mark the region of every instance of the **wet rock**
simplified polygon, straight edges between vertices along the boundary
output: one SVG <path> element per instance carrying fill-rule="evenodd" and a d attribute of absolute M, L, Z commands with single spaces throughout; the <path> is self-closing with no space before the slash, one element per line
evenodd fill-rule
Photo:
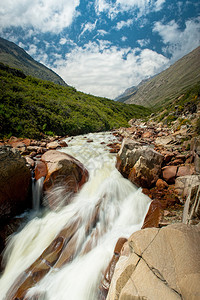
<path fill-rule="evenodd" d="M 59 143 L 60 146 L 63 147 L 68 147 L 68 145 L 65 141 L 61 140 Z"/>
<path fill-rule="evenodd" d="M 200 266 L 200 253 L 199 249 L 200 241 L 200 226 L 196 226 L 181 224 L 174 224 L 160 229 L 156 228 L 148 228 L 134 233 L 128 240 L 126 244 L 129 249 L 129 253 L 127 257 L 121 255 L 115 269 L 108 295 L 106 300 L 123 299 L 153 299 L 157 300 L 164 299 L 168 299 L 172 300 L 179 299 L 200 299 L 200 285 L 199 287 L 200 276 L 199 272 Z"/>
<path fill-rule="evenodd" d="M 35 179 L 37 180 L 41 178 L 42 177 L 46 177 L 47 173 L 47 167 L 45 162 L 41 161 L 37 161 L 35 171 Z"/>
<path fill-rule="evenodd" d="M 44 181 L 44 190 L 49 196 L 48 201 L 51 208 L 57 206 L 57 200 L 52 194 L 51 198 L 51 193 L 52 189 L 58 187 L 62 187 L 65 194 L 70 196 L 66 199 L 66 205 L 71 198 L 72 198 L 73 194 L 77 192 L 88 179 L 89 175 L 88 172 L 81 162 L 69 155 L 55 150 L 50 150 L 42 155 L 41 159 L 46 165 L 47 169 L 47 173 L 46 177 Z"/>
<path fill-rule="evenodd" d="M 17 214 L 21 213 L 31 205 L 31 199 L 28 198 L 29 194 L 29 190 L 31 181 L 31 173 L 29 169 L 26 165 L 26 159 L 22 158 L 18 150 L 15 149 L 8 146 L 0 146 L 0 171 L 1 169 L 0 176 L 0 214 L 1 220 L 7 217 L 14 216 Z"/>
<path fill-rule="evenodd" d="M 149 187 L 153 186 L 159 177 L 161 172 L 161 165 L 163 160 L 163 156 L 159 153 L 154 150 L 150 147 L 129 139 L 124 139 L 122 146 L 117 156 L 117 161 L 116 166 L 123 176 L 127 178 L 132 182 L 137 185 L 143 187 Z"/>
<path fill-rule="evenodd" d="M 153 227 L 159 227 L 159 223 L 161 218 L 161 213 L 162 207 L 160 201 L 156 200 L 153 200 L 151 203 L 146 216 L 143 224 L 142 229 Z"/>

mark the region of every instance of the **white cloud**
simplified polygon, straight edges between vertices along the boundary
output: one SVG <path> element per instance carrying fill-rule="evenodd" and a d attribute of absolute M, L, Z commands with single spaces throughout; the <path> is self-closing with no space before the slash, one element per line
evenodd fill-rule
<path fill-rule="evenodd" d="M 109 33 L 107 31 L 100 29 L 101 30 L 97 30 L 98 34 L 101 36 L 107 35 Z"/>
<path fill-rule="evenodd" d="M 128 19 L 127 21 L 123 21 L 123 20 L 117 23 L 116 28 L 118 30 L 119 30 L 124 27 L 130 27 L 133 23 L 133 19 Z"/>
<path fill-rule="evenodd" d="M 0 26 L 1 30 L 8 27 L 12 26 L 33 27 L 40 30 L 42 32 L 50 32 L 57 33 L 61 32 L 64 28 L 70 26 L 72 22 L 74 17 L 78 14 L 76 8 L 79 6 L 80 0 L 72 0 L 74 1 L 66 0 L 36 0 L 32 1 L 28 0 L 1 0 L 0 19 Z"/>
<path fill-rule="evenodd" d="M 87 31 L 92 32 L 96 27 L 97 20 L 96 19 L 95 23 L 88 22 L 88 23 L 82 25 L 83 30 L 82 31 L 79 37 L 80 37 Z"/>
<path fill-rule="evenodd" d="M 127 37 L 126 36 L 122 36 L 121 41 L 125 42 L 127 39 Z"/>
<path fill-rule="evenodd" d="M 150 39 L 140 39 L 142 40 L 137 40 L 137 43 L 141 46 L 139 47 L 144 47 L 148 45 L 150 43 Z"/>
<path fill-rule="evenodd" d="M 34 44 L 30 44 L 28 49 L 27 52 L 28 54 L 32 56 L 36 55 L 37 51 L 37 46 Z"/>
<path fill-rule="evenodd" d="M 174 20 L 166 24 L 162 24 L 161 22 L 156 22 L 153 30 L 154 32 L 158 32 L 160 36 L 161 36 L 163 41 L 166 45 L 163 49 L 163 51 L 170 53 L 172 56 L 171 62 L 173 63 L 174 62 L 194 49 L 200 45 L 200 17 L 198 18 L 189 20 L 185 22 L 185 29 L 181 30 L 178 25 Z"/>
<path fill-rule="evenodd" d="M 125 48 L 120 49 L 114 46 L 113 47 L 109 41 L 101 41 L 97 42 L 90 42 L 82 47 L 76 47 L 71 52 L 66 54 L 66 59 L 56 60 L 54 71 L 56 72 L 69 84 L 84 92 L 100 96 L 104 96 L 110 98 L 114 98 L 124 91 L 128 87 L 138 84 L 143 78 L 151 76 L 161 71 L 168 64 L 168 59 L 161 55 L 153 51 L 146 49 L 141 51 L 139 48 L 135 49 Z"/>
<path fill-rule="evenodd" d="M 139 11 L 139 15 L 147 14 L 151 11 L 157 11 L 161 10 L 166 0 L 118 0 L 114 3 L 112 3 L 108 0 L 95 0 L 95 5 L 96 13 L 100 13 L 104 12 L 108 14 L 108 16 L 112 19 L 119 13 L 125 11 L 133 10 L 138 9 Z"/>

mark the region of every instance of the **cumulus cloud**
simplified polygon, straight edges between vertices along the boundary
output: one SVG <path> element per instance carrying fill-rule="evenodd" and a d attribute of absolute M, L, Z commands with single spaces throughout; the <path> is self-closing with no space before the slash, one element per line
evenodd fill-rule
<path fill-rule="evenodd" d="M 82 47 L 75 47 L 71 52 L 66 54 L 66 59 L 56 60 L 54 71 L 61 75 L 64 80 L 69 84 L 84 92 L 100 96 L 104 96 L 110 98 L 114 98 L 124 91 L 127 87 L 138 84 L 143 78 L 151 76 L 161 71 L 168 64 L 168 59 L 161 55 L 149 49 L 139 50 L 141 49 L 122 48 L 120 49 L 113 45 L 108 41 L 100 41 L 98 42 L 90 42 Z"/>
<path fill-rule="evenodd" d="M 80 0 L 72 0 L 74 1 L 66 0 L 67 1 L 61 0 L 60 1 L 54 0 L 36 0 L 32 1 L 26 0 L 1 0 L 0 19 L 0 26 L 1 30 L 5 28 L 13 26 L 32 27 L 38 29 L 42 32 L 49 32 L 58 33 L 62 31 L 66 27 L 70 26 L 72 22 L 74 17 L 78 14 L 76 8 L 79 6 Z"/>
<path fill-rule="evenodd" d="M 171 62 L 174 62 L 194 49 L 200 45 L 200 17 L 194 19 L 188 20 L 185 23 L 185 28 L 184 30 L 180 29 L 177 23 L 173 20 L 166 24 L 164 24 L 160 22 L 156 22 L 154 25 L 153 31 L 158 33 L 162 38 L 163 41 L 166 46 L 162 48 L 164 52 L 171 54 L 172 58 L 171 57 Z"/>
<path fill-rule="evenodd" d="M 118 30 L 120 30 L 124 27 L 130 27 L 133 23 L 133 19 L 128 19 L 127 21 L 123 21 L 123 20 L 117 23 L 116 28 Z"/>

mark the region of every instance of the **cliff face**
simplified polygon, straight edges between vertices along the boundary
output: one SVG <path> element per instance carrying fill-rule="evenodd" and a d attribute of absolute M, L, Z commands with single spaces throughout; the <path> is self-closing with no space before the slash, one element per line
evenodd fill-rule
<path fill-rule="evenodd" d="M 194 85 L 200 81 L 200 76 L 199 72 L 200 64 L 200 46 L 179 60 L 167 69 L 145 83 L 139 85 L 134 89 L 132 93 L 125 94 L 124 99 L 125 103 L 132 104 L 137 104 L 142 105 L 148 107 L 159 107 L 163 106 L 167 103 L 174 99 L 186 90 Z M 118 101 L 123 102 L 123 96 Z"/>
<path fill-rule="evenodd" d="M 36 61 L 24 50 L 12 42 L 10 42 L 2 38 L 0 38 L 0 61 L 4 64 L 9 65 L 10 67 L 19 69 L 23 71 L 26 75 L 30 75 L 37 78 L 50 81 L 55 83 L 58 84 L 65 86 L 67 85 L 61 77 L 51 70 L 42 64 Z"/>

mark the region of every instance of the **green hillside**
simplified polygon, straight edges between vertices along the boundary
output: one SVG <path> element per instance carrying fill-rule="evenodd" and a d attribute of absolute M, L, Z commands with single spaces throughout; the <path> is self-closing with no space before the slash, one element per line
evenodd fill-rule
<path fill-rule="evenodd" d="M 147 107 L 158 108 L 163 107 L 185 92 L 196 84 L 200 82 L 200 46 L 179 60 L 167 69 L 156 76 L 142 85 L 143 86 L 138 87 L 136 91 L 127 98 L 125 99 L 125 103 L 129 103 L 142 105 Z"/>
<path fill-rule="evenodd" d="M 26 75 L 28 75 L 41 79 L 51 81 L 58 84 L 66 86 L 67 85 L 60 76 L 42 64 L 36 61 L 20 47 L 18 46 L 14 43 L 6 40 L 2 38 L 0 38 L 0 62 L 14 68 L 22 70 Z"/>
<path fill-rule="evenodd" d="M 24 75 L 23 72 L 10 68 L 0 64 L 0 138 L 7 137 L 13 135 L 19 137 L 41 138 L 42 135 L 73 135 L 91 132 L 103 131 L 128 125 L 128 121 L 132 118 L 140 118 L 149 115 L 149 109 L 135 105 L 129 105 L 98 97 L 85 94 L 81 92 L 77 92 L 74 88 L 67 86 L 66 87 Z"/>

